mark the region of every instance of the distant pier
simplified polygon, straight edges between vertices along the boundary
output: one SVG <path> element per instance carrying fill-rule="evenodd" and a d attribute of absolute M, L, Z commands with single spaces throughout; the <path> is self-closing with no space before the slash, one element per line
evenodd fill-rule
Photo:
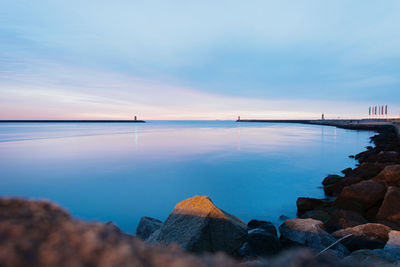
<path fill-rule="evenodd" d="M 0 123 L 144 123 L 147 121 L 141 120 L 0 120 Z"/>

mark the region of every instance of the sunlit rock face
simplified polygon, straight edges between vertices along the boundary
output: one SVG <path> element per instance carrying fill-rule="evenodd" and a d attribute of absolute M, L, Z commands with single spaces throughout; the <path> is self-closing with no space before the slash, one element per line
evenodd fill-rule
<path fill-rule="evenodd" d="M 241 220 L 225 212 L 214 205 L 209 197 L 203 196 L 195 196 L 178 203 L 161 228 L 152 234 L 147 241 L 153 243 L 153 242 L 167 244 L 172 243 L 176 243 L 186 250 L 194 252 L 201 252 L 206 251 L 210 252 L 223 251 L 230 254 L 234 254 L 247 239 L 247 227 Z"/>

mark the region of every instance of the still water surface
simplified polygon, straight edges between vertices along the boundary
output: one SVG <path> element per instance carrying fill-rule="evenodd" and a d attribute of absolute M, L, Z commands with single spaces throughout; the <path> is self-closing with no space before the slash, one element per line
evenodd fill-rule
<path fill-rule="evenodd" d="M 279 225 L 279 215 L 295 216 L 296 208 L 295 202 L 298 196 L 324 197 L 320 185 L 323 177 L 354 165 L 355 161 L 347 156 L 360 152 L 368 143 L 372 132 L 360 132 L 324 126 L 264 123 L 239 123 L 228 121 L 150 121 L 144 124 L 66 123 L 36 123 L 0 124 L 0 195 L 52 200 L 63 206 L 76 217 L 101 222 L 112 221 L 127 232 L 134 233 L 140 217 L 146 215 L 164 220 L 179 201 L 195 195 L 208 195 L 217 206 L 237 216 L 246 222 L 253 218 L 269 220 Z"/>

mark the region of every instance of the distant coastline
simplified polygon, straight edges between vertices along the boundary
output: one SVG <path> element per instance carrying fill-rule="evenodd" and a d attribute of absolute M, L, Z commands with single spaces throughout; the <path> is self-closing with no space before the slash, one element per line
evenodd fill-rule
<path fill-rule="evenodd" d="M 141 120 L 0 120 L 0 123 L 144 123 L 147 121 Z"/>

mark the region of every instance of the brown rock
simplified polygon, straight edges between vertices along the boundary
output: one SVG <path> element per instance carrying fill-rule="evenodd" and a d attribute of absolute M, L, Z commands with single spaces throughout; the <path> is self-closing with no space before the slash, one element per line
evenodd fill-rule
<path fill-rule="evenodd" d="M 332 214 L 332 215 L 328 221 L 325 224 L 326 229 L 330 232 L 336 231 L 338 230 L 356 226 L 359 225 L 368 223 L 368 221 L 359 213 L 353 211 L 347 210 L 339 210 Z"/>
<path fill-rule="evenodd" d="M 379 183 L 369 180 L 363 181 L 353 185 L 345 187 L 342 191 L 335 203 L 337 206 L 343 209 L 358 210 L 358 206 L 357 208 L 349 206 L 351 204 L 360 204 L 363 212 L 375 205 L 382 200 L 385 194 L 385 187 Z"/>
<path fill-rule="evenodd" d="M 306 246 L 310 248 L 315 249 L 320 251 L 332 244 L 337 240 L 324 230 L 322 222 L 317 220 L 311 219 L 292 219 L 284 222 L 279 228 L 281 234 L 280 238 L 283 246 L 287 247 L 294 246 Z M 331 251 L 341 257 L 345 256 L 349 253 L 346 248 L 339 244 L 333 247 Z"/>
<path fill-rule="evenodd" d="M 343 177 L 338 175 L 328 175 L 328 176 L 324 178 L 322 183 L 324 187 L 325 186 L 331 185 L 336 183 L 342 179 L 343 179 Z"/>
<path fill-rule="evenodd" d="M 384 168 L 377 176 L 372 179 L 375 181 L 381 183 L 387 186 L 399 186 L 400 184 L 400 164 L 396 164 L 398 165 L 389 165 Z"/>
<path fill-rule="evenodd" d="M 379 210 L 377 215 L 377 219 L 382 220 L 390 221 L 396 223 L 396 224 L 400 224 L 400 188 L 398 187 L 389 187 L 386 194 L 384 198 L 384 200 Z"/>
<path fill-rule="evenodd" d="M 380 224 L 370 223 L 344 229 L 335 232 L 331 235 L 339 239 L 352 233 L 352 235 L 341 242 L 346 248 L 352 251 L 363 249 L 374 249 L 383 248 L 388 240 L 391 228 Z"/>
<path fill-rule="evenodd" d="M 298 198 L 296 202 L 297 208 L 297 215 L 300 216 L 304 214 L 306 212 L 312 210 L 314 210 L 324 205 L 324 201 L 320 199 L 301 197 L 299 198 Z"/>
<path fill-rule="evenodd" d="M 196 196 L 185 200 L 177 204 L 172 212 L 159 230 L 155 231 L 147 240 L 147 242 L 165 244 L 176 243 L 186 250 L 194 252 L 212 252 L 223 251 L 230 254 L 236 253 L 247 239 L 247 226 L 239 219 L 227 213 L 216 207 L 208 197 L 204 196 Z"/>

